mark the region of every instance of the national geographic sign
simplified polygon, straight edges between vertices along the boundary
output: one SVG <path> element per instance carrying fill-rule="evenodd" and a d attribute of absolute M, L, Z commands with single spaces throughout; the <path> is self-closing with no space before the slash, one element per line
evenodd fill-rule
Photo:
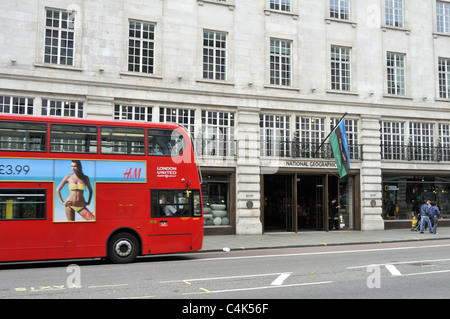
<path fill-rule="evenodd" d="M 300 167 L 305 168 L 303 167 L 316 168 L 337 168 L 335 161 L 286 161 L 286 167 Z"/>

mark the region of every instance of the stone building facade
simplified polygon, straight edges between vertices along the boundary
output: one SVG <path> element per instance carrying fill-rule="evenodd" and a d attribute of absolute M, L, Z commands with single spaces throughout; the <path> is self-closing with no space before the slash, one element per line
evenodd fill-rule
<path fill-rule="evenodd" d="M 184 125 L 193 134 L 203 177 L 203 196 L 205 200 L 205 233 L 260 234 L 271 230 L 300 231 L 305 229 L 326 230 L 334 222 L 342 229 L 375 230 L 408 225 L 420 202 L 427 198 L 438 201 L 443 212 L 450 211 L 450 201 L 447 190 L 450 184 L 450 1 L 388 0 L 251 0 L 116 0 L 19 0 L 0 2 L 0 112 L 36 116 L 65 116 L 93 119 L 174 122 Z M 318 148 L 345 112 L 345 122 L 351 150 L 351 171 L 344 179 L 339 179 L 328 141 Z M 333 196 L 339 200 L 340 210 L 336 221 L 330 221 L 329 204 Z"/>

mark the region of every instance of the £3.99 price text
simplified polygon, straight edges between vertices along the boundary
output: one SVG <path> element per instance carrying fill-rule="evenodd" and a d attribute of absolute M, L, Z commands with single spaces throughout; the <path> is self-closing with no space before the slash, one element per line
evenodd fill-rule
<path fill-rule="evenodd" d="M 22 175 L 20 174 L 27 175 L 30 171 L 30 166 L 26 165 L 14 165 L 16 166 L 10 165 L 0 165 L 0 175 Z"/>

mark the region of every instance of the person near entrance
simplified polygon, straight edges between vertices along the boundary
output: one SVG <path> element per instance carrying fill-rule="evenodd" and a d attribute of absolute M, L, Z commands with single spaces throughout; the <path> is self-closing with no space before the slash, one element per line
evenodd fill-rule
<path fill-rule="evenodd" d="M 432 233 L 432 228 L 429 216 L 430 206 L 430 200 L 426 200 L 424 204 L 422 206 L 420 210 L 421 214 L 420 231 L 420 233 L 424 233 L 423 232 L 424 223 L 426 222 L 428 226 L 430 233 Z"/>
<path fill-rule="evenodd" d="M 339 220 L 335 218 L 339 216 L 339 212 L 340 206 L 339 206 L 336 198 L 332 198 L 334 199 L 330 202 L 329 209 L 329 230 L 338 230 L 339 228 Z"/>
<path fill-rule="evenodd" d="M 432 227 L 432 233 L 437 234 L 437 230 L 438 220 L 440 218 L 442 218 L 442 216 L 440 212 L 436 202 L 433 202 L 431 207 L 430 208 L 429 213 L 431 221 Z"/>

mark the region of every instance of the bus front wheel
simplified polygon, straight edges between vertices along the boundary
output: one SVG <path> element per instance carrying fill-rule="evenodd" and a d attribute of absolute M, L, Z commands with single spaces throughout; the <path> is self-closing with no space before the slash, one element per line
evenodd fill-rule
<path fill-rule="evenodd" d="M 138 249 L 139 245 L 136 237 L 128 233 L 118 233 L 111 238 L 109 242 L 108 249 L 108 257 L 111 262 L 116 263 L 128 263 L 133 262 L 136 258 L 138 254 Z"/>

